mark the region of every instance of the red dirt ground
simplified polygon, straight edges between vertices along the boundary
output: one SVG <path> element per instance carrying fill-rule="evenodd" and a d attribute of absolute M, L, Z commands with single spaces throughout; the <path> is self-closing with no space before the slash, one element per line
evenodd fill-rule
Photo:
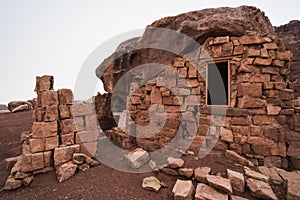
<path fill-rule="evenodd" d="M 172 199 L 172 195 L 171 190 L 177 179 L 185 179 L 181 177 L 170 176 L 162 173 L 156 173 L 152 172 L 141 174 L 133 174 L 117 171 L 104 165 L 100 165 L 84 172 L 80 172 L 68 180 L 62 183 L 58 183 L 54 172 L 50 172 L 36 175 L 30 187 L 23 187 L 14 191 L 3 191 L 0 189 L 0 199 L 20 199 L 24 200 L 29 199 L 78 199 L 82 200 L 87 199 L 94 199 L 109 200 L 113 199 L 120 200 L 132 200 L 136 199 L 141 200 L 165 200 Z M 0 188 L 3 188 L 6 179 L 9 174 L 5 169 L 5 158 L 19 155 L 21 152 L 21 145 L 19 141 L 21 131 L 31 130 L 32 123 L 31 112 L 23 112 L 21 113 L 4 113 L 0 114 Z M 240 171 L 242 170 L 227 159 L 220 157 L 218 159 L 209 156 L 204 159 L 195 160 L 195 156 L 184 156 L 183 158 L 186 162 L 186 167 L 208 166 L 212 168 L 212 173 L 215 174 L 218 172 L 225 173 L 226 167 Z M 154 174 L 159 180 L 166 182 L 169 187 L 163 188 L 157 193 L 143 189 L 141 185 L 143 178 Z M 243 194 L 236 194 L 254 200 L 248 192 Z M 195 147 L 190 148 L 195 150 Z"/>

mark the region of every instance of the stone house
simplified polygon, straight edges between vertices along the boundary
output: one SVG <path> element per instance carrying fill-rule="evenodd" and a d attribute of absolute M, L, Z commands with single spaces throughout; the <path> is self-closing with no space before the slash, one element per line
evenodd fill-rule
<path fill-rule="evenodd" d="M 105 127 L 107 135 L 117 143 L 125 148 L 136 146 L 152 151 L 166 147 L 176 136 L 181 138 L 173 147 L 179 147 L 185 141 L 191 140 L 198 141 L 201 146 L 223 154 L 227 148 L 249 158 L 258 165 L 264 164 L 284 168 L 292 167 L 299 168 L 300 150 L 300 125 L 299 100 L 294 99 L 293 89 L 289 81 L 292 53 L 286 50 L 283 42 L 277 35 L 267 17 L 258 8 L 243 6 L 236 8 L 225 8 L 209 9 L 187 13 L 173 17 L 169 17 L 159 20 L 148 26 L 142 37 L 121 45 L 115 53 L 101 64 L 96 71 L 98 77 L 103 80 L 105 89 L 108 93 L 106 100 L 107 104 L 102 103 L 104 98 L 100 95 L 96 98 L 97 110 L 100 124 L 112 124 Z M 194 49 L 190 46 L 178 55 L 159 49 L 149 48 L 135 49 L 149 38 L 149 34 L 154 28 L 167 28 L 187 35 L 201 45 Z M 129 135 L 119 128 L 113 128 L 115 125 L 108 113 L 105 119 L 102 114 L 112 98 L 113 106 L 123 104 L 114 111 L 122 112 L 128 104 L 126 114 L 130 116 Z M 119 92 L 112 93 L 122 76 L 133 68 L 148 63 L 158 63 L 168 67 L 180 75 L 172 79 L 175 75 L 166 70 L 162 70 L 158 76 L 148 77 L 152 69 L 146 68 L 138 73 L 133 73 L 126 80 L 128 84 L 121 84 Z M 160 40 L 166 39 L 170 36 L 161 34 Z M 150 122 L 152 116 L 156 119 L 155 123 Z M 100 73 L 103 67 L 107 67 L 104 73 Z M 114 99 L 114 95 L 122 98 Z M 147 83 L 142 81 L 148 79 Z M 153 111 L 154 115 L 149 115 Z"/>

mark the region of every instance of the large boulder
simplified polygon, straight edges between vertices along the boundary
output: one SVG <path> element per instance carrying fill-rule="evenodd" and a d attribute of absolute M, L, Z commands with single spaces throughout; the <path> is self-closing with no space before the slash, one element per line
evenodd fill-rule
<path fill-rule="evenodd" d="M 33 110 L 33 107 L 31 103 L 26 101 L 13 101 L 8 103 L 8 107 L 9 111 L 13 112 L 17 112 L 24 111 Z"/>
<path fill-rule="evenodd" d="M 209 37 L 230 36 L 242 36 L 250 33 L 255 34 L 275 35 L 274 30 L 269 20 L 262 11 L 254 7 L 248 6 L 240 6 L 242 7 L 232 8 L 224 7 L 207 9 L 186 13 L 171 17 L 166 17 L 156 21 L 147 27 L 142 37 L 140 38 L 134 38 L 121 44 L 116 51 L 99 66 L 96 71 L 96 75 L 104 81 L 104 89 L 108 92 L 112 93 L 115 85 L 119 79 L 123 75 L 129 70 L 137 66 L 147 63 L 158 63 L 167 65 L 172 63 L 175 56 L 174 54 L 162 50 L 141 48 L 140 50 L 133 50 L 146 45 L 159 43 L 157 40 L 157 36 L 152 34 L 155 28 L 163 28 L 170 29 L 185 34 L 201 44 Z M 169 44 L 183 54 L 187 54 L 194 50 L 195 50 L 187 40 L 183 42 L 187 44 L 177 44 L 175 43 Z M 170 41 L 170 37 L 169 32 L 166 31 L 159 35 L 159 41 Z M 123 93 L 129 92 L 129 86 L 124 84 L 118 88 Z M 103 72 L 103 71 L 108 65 L 108 68 Z"/>

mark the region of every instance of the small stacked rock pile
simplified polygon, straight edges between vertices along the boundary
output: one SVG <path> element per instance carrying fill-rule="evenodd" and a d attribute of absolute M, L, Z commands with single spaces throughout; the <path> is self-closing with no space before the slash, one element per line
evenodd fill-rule
<path fill-rule="evenodd" d="M 80 125 L 76 126 L 72 109 L 73 103 L 73 92 L 69 89 L 61 89 L 57 91 L 53 90 L 53 76 L 36 77 L 36 87 L 37 97 L 33 114 L 34 123 L 32 127 L 32 132 L 27 131 L 21 134 L 22 150 L 22 155 L 17 157 L 6 159 L 7 167 L 11 174 L 8 178 L 4 188 L 8 190 L 15 189 L 23 185 L 28 186 L 33 179 L 33 175 L 49 171 L 56 169 L 59 183 L 66 180 L 75 174 L 77 167 L 81 170 L 85 170 L 92 166 L 100 164 L 89 156 L 95 157 L 96 152 L 96 146 L 91 146 L 94 150 L 90 152 L 91 149 L 84 147 L 96 142 L 100 133 L 97 129 L 97 120 L 91 121 L 91 117 L 95 113 L 91 111 L 91 104 L 79 104 L 75 106 L 76 114 L 76 121 Z"/>

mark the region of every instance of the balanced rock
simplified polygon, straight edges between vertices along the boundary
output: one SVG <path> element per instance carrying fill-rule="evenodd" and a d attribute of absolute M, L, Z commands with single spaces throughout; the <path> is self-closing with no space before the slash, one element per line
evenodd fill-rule
<path fill-rule="evenodd" d="M 136 148 L 136 149 L 129 153 L 126 157 L 128 160 L 132 168 L 137 169 L 139 168 L 146 163 L 149 159 L 149 153 L 141 148 Z"/>
<path fill-rule="evenodd" d="M 202 183 L 198 183 L 197 186 L 194 200 L 228 200 L 228 194 L 222 193 L 219 192 L 210 186 L 207 185 Z"/>
<path fill-rule="evenodd" d="M 233 171 L 229 169 L 227 169 L 227 175 L 229 179 L 234 190 L 236 190 L 240 192 L 244 192 L 245 183 L 244 176 L 243 174 L 235 171 Z"/>
<path fill-rule="evenodd" d="M 152 176 L 148 177 L 147 177 L 143 179 L 142 186 L 143 188 L 153 191 L 158 192 L 161 187 L 161 183 L 160 182 L 156 177 Z"/>
<path fill-rule="evenodd" d="M 192 200 L 193 198 L 194 191 L 194 187 L 192 181 L 190 180 L 177 180 L 172 190 L 172 192 L 174 195 L 174 200 Z"/>
<path fill-rule="evenodd" d="M 76 164 L 72 163 L 72 161 L 62 164 L 59 168 L 58 166 L 57 174 L 57 177 L 59 182 L 62 182 L 68 179 L 73 176 L 76 172 L 77 166 Z"/>
<path fill-rule="evenodd" d="M 267 183 L 263 181 L 254 179 L 252 178 L 247 179 L 247 185 L 250 190 L 252 196 L 256 198 L 263 199 L 268 199 L 277 200 L 277 198 L 272 189 L 270 185 Z"/>
<path fill-rule="evenodd" d="M 209 175 L 207 177 L 208 184 L 211 186 L 224 192 L 232 194 L 233 192 L 231 184 L 229 179 L 225 179 L 225 178 L 219 176 Z"/>

